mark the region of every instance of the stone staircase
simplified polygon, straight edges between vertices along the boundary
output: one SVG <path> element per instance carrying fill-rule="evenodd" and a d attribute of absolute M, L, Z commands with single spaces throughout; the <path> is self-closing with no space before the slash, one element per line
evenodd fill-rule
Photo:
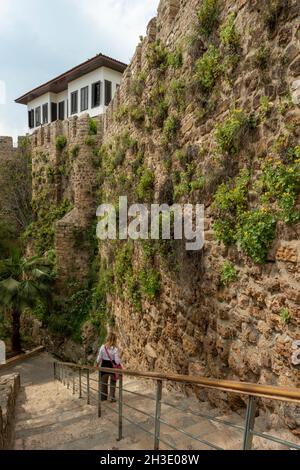
<path fill-rule="evenodd" d="M 44 449 L 59 450 L 153 450 L 153 437 L 124 420 L 124 440 L 117 442 L 117 429 L 118 415 L 104 405 L 101 420 L 97 416 L 97 405 L 92 396 L 92 405 L 86 405 L 86 396 L 80 400 L 77 393 L 72 395 L 72 386 L 69 390 L 59 382 L 53 380 L 53 359 L 46 352 L 15 367 L 14 372 L 20 372 L 22 388 L 17 402 L 15 450 L 40 450 Z M 191 409 L 192 413 L 185 412 L 162 405 L 162 419 L 186 432 L 197 436 L 202 440 L 212 443 L 216 446 L 227 449 L 242 449 L 243 432 L 195 415 L 195 412 L 206 413 L 234 423 L 244 425 L 244 414 L 230 413 L 223 415 L 217 408 L 211 408 L 209 404 L 200 402 L 194 398 L 184 397 L 177 392 L 164 392 L 162 399 L 183 409 Z M 154 390 L 149 389 L 149 383 L 135 379 L 125 379 L 124 388 L 133 392 L 141 393 L 144 397 L 138 397 L 130 393 L 126 393 L 124 402 L 153 416 L 156 403 L 149 398 L 154 396 Z M 209 447 L 162 424 L 161 429 L 161 438 L 178 450 L 209 450 Z M 124 415 L 150 432 L 154 431 L 154 419 L 130 409 L 124 406 Z M 270 448 L 283 449 L 283 446 L 260 439 L 255 439 L 254 448 Z M 282 431 L 276 435 L 299 443 L 299 439 Z M 258 420 L 258 429 L 264 432 L 264 422 Z M 161 450 L 170 450 L 169 446 L 161 442 Z M 110 408 L 117 410 L 118 405 L 109 403 Z M 96 383 L 91 386 L 96 389 Z"/>

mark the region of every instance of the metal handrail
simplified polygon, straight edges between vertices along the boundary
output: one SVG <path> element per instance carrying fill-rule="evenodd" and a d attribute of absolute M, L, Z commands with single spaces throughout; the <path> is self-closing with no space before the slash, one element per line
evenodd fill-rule
<path fill-rule="evenodd" d="M 123 375 L 147 379 L 169 381 L 179 383 L 187 383 L 192 385 L 196 385 L 211 389 L 251 396 L 262 398 L 267 398 L 275 400 L 292 402 L 300 404 L 300 389 L 296 388 L 273 386 L 226 380 L 211 379 L 204 377 L 195 377 L 186 375 L 172 374 L 150 373 L 152 372 L 145 373 L 137 371 L 118 369 L 118 374 Z M 114 369 L 108 368 L 101 368 L 90 366 L 83 366 L 71 363 L 58 362 L 63 366 L 85 370 L 106 372 L 109 373 L 115 372 Z"/>
<path fill-rule="evenodd" d="M 112 374 L 116 371 L 111 368 L 94 367 L 62 362 L 54 362 L 54 378 L 59 380 L 69 389 L 73 382 L 73 395 L 77 390 L 81 399 L 85 395 L 89 406 L 93 400 L 98 406 L 98 418 L 102 416 L 102 406 L 118 415 L 118 440 L 123 439 L 123 420 L 129 422 L 150 435 L 154 438 L 154 450 L 158 450 L 161 442 L 172 449 L 176 448 L 161 437 L 161 425 L 164 425 L 193 440 L 201 443 L 215 450 L 222 450 L 220 447 L 182 429 L 161 418 L 162 405 L 196 416 L 200 416 L 225 426 L 235 428 L 243 432 L 243 450 L 251 450 L 254 436 L 282 444 L 291 449 L 300 450 L 300 445 L 254 430 L 257 401 L 257 397 L 296 403 L 300 403 L 300 390 L 296 389 L 230 381 L 180 375 L 153 373 L 144 373 L 136 371 L 118 370 L 119 377 L 119 385 L 114 387 L 119 390 L 118 405 L 118 410 L 102 402 L 102 397 L 109 398 L 102 388 L 102 373 Z M 206 388 L 248 396 L 248 406 L 244 426 L 226 421 L 208 414 L 182 408 L 162 400 L 163 382 L 171 382 L 186 384 L 191 384 Z M 152 397 L 127 390 L 123 386 L 123 376 L 136 377 L 156 381 L 156 396 Z M 124 402 L 123 392 L 139 396 L 145 399 L 155 400 L 155 412 L 153 416 Z M 153 433 L 142 426 L 123 415 L 123 407 L 131 409 L 154 420 L 155 428 Z M 91 388 L 90 381 L 98 383 L 98 390 Z M 98 373 L 98 380 L 91 379 L 91 373 Z"/>
<path fill-rule="evenodd" d="M 194 416 L 198 416 L 217 423 L 220 424 L 240 430 L 244 430 L 244 427 L 241 425 L 235 424 L 219 418 L 214 417 L 208 414 L 200 412 L 187 408 L 182 408 L 178 407 L 175 405 L 165 401 L 162 401 L 162 405 L 163 404 L 177 410 L 187 414 L 191 414 Z"/>

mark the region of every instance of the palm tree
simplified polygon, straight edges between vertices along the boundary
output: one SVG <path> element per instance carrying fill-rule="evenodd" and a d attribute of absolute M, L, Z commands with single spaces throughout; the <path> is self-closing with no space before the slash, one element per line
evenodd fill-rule
<path fill-rule="evenodd" d="M 10 310 L 12 314 L 12 348 L 15 353 L 21 352 L 20 322 L 20 318 L 23 311 L 28 308 L 34 308 L 38 302 L 43 301 L 49 298 L 51 290 L 51 284 L 53 279 L 52 272 L 52 267 L 49 261 L 43 258 L 35 257 L 28 259 L 24 258 L 20 249 L 12 249 L 10 258 L 0 261 L 0 304 Z"/>

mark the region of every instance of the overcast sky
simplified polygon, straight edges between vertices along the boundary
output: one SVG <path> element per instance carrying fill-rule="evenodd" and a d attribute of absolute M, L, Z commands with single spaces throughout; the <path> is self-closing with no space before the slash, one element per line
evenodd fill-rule
<path fill-rule="evenodd" d="M 23 135 L 27 128 L 27 111 L 24 105 L 15 104 L 14 100 L 32 89 L 101 52 L 127 63 L 129 62 L 141 35 L 145 35 L 147 25 L 150 19 L 155 16 L 159 0 L 0 0 L 0 135 L 12 135 L 16 141 L 16 135 Z M 6 90 L 5 103 L 3 104 L 3 93 L 4 83 Z"/>

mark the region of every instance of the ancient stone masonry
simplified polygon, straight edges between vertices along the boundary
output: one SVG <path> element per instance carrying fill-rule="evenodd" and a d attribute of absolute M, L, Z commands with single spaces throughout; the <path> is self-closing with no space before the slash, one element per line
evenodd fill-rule
<path fill-rule="evenodd" d="M 14 425 L 15 413 L 16 401 L 20 387 L 20 378 L 19 374 L 11 374 L 4 376 L 0 377 L 0 450 L 12 450 L 14 442 Z"/>
<path fill-rule="evenodd" d="M 7 183 L 4 179 L 3 172 L 1 171 L 3 166 L 5 166 L 7 161 L 11 160 L 16 156 L 17 152 L 16 148 L 13 147 L 13 139 L 10 137 L 0 137 L 0 184 L 7 184 Z"/>
<path fill-rule="evenodd" d="M 0 160 L 1 164 L 5 162 L 5 160 L 12 159 L 15 153 L 15 150 L 13 146 L 13 139 L 10 137 L 0 137 Z"/>
<path fill-rule="evenodd" d="M 206 192 L 196 191 L 188 195 L 189 186 L 185 184 L 183 201 L 206 202 L 206 244 L 201 255 L 177 253 L 180 266 L 178 274 L 169 273 L 160 255 L 155 256 L 154 264 L 161 277 L 161 288 L 158 300 L 142 299 L 142 313 L 138 313 L 130 296 L 111 295 L 110 299 L 120 333 L 124 360 L 131 368 L 179 372 L 289 386 L 300 386 L 300 368 L 292 363 L 293 345 L 299 337 L 300 315 L 299 293 L 300 289 L 300 223 L 287 224 L 282 221 L 277 222 L 276 236 L 265 264 L 257 264 L 243 253 L 240 246 L 228 247 L 216 240 L 212 197 L 219 184 L 237 175 L 242 168 L 250 169 L 252 182 L 258 180 L 262 172 L 262 163 L 277 153 L 283 155 L 287 148 L 299 146 L 300 112 L 299 108 L 300 40 L 299 28 L 300 2 L 223 1 L 217 28 L 221 28 L 233 18 L 238 39 L 236 45 L 226 29 L 220 46 L 220 39 L 216 31 L 207 37 L 199 35 L 197 12 L 204 2 L 197 0 L 161 1 L 157 17 L 149 23 L 147 35 L 138 46 L 117 95 L 105 114 L 104 143 L 109 145 L 116 136 L 127 130 L 144 150 L 144 166 L 155 173 L 155 202 L 168 202 L 162 197 L 170 185 L 170 173 L 179 173 L 178 150 L 189 149 L 188 164 L 194 159 L 193 171 L 206 179 Z M 255 130 L 243 136 L 237 157 L 227 149 L 226 170 L 218 174 L 217 130 L 229 117 L 234 108 L 256 119 Z M 204 101 L 197 99 L 198 90 L 192 87 L 195 76 L 195 62 L 209 49 L 209 42 L 221 51 L 218 61 L 224 60 L 221 73 L 214 70 L 218 78 L 212 92 L 204 93 Z M 181 120 L 174 147 L 162 141 L 167 132 L 166 124 L 161 128 L 149 124 L 149 106 L 157 110 L 164 100 L 168 101 L 169 113 Z M 149 66 L 149 55 L 153 46 L 158 44 L 174 55 L 179 48 L 182 52 L 182 68 L 164 68 L 163 50 L 156 49 L 157 68 Z M 237 281 L 221 286 L 219 275 L 227 261 L 237 269 Z M 299 433 L 300 417 L 285 406 L 283 413 L 289 426 Z M 181 82 L 179 104 L 167 95 Z M 129 165 L 133 157 L 129 152 L 122 167 L 133 177 Z M 255 208 L 258 196 L 250 191 L 248 204 Z M 134 90 L 138 79 L 143 85 L 142 93 L 136 98 Z M 101 254 L 111 260 L 111 250 L 102 245 Z M 133 255 L 134 266 L 141 264 L 141 252 Z M 153 100 L 157 87 L 161 87 L 161 99 Z M 209 398 L 219 403 L 221 397 L 209 392 Z M 136 108 L 145 114 L 137 123 Z"/>
<path fill-rule="evenodd" d="M 90 120 L 88 114 L 79 118 L 75 117 L 63 122 L 56 122 L 42 128 L 32 135 L 32 169 L 34 177 L 33 198 L 38 209 L 41 199 L 45 201 L 48 207 L 61 204 L 66 199 L 70 201 L 74 208 L 57 222 L 56 229 L 55 246 L 59 270 L 59 284 L 66 287 L 67 281 L 77 281 L 81 283 L 86 277 L 89 270 L 89 250 L 88 243 L 83 240 L 76 244 L 76 239 L 89 230 L 95 214 L 96 203 L 95 198 L 95 190 L 96 174 L 93 162 L 95 147 L 102 142 L 102 120 L 100 116 L 96 119 L 98 130 L 97 135 L 90 136 Z"/>

